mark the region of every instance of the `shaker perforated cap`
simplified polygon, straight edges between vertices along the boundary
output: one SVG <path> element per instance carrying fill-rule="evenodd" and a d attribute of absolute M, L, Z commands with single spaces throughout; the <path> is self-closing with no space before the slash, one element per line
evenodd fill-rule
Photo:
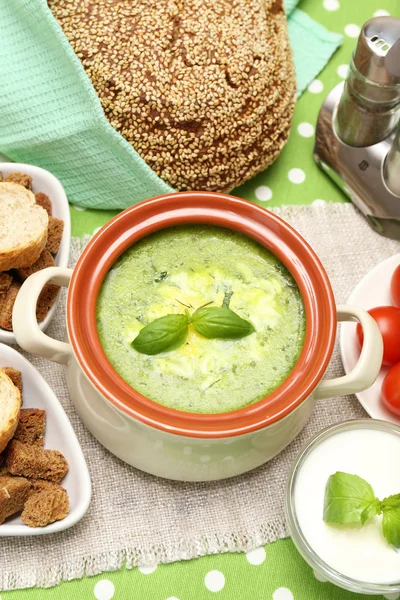
<path fill-rule="evenodd" d="M 396 86 L 400 85 L 400 19 L 390 16 L 376 17 L 371 19 L 365 23 L 361 31 L 353 58 L 355 66 L 362 75 L 371 81 L 381 85 L 390 86 Z"/>

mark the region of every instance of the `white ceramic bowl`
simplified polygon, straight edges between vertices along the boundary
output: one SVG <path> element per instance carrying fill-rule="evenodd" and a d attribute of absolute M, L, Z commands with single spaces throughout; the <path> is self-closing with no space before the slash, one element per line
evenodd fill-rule
<path fill-rule="evenodd" d="M 70 511 L 66 518 L 42 528 L 30 528 L 22 522 L 19 515 L 10 518 L 0 525 L 0 536 L 28 536 L 55 533 L 71 527 L 83 517 L 89 507 L 91 496 L 91 483 L 87 465 L 78 441 L 68 418 L 54 393 L 38 371 L 17 351 L 3 344 L 0 344 L 0 366 L 10 366 L 22 372 L 23 385 L 23 408 L 38 408 L 46 410 L 46 419 L 45 448 L 59 450 L 67 459 L 69 466 L 69 471 L 61 484 L 67 491 L 70 503 Z"/>
<path fill-rule="evenodd" d="M 32 185 L 34 193 L 42 192 L 48 195 L 52 203 L 53 212 L 53 216 L 58 218 L 64 221 L 64 230 L 59 250 L 55 258 L 56 265 L 60 267 L 67 267 L 69 258 L 71 232 L 70 215 L 68 201 L 63 187 L 58 179 L 49 172 L 36 166 L 19 163 L 3 162 L 0 165 L 0 171 L 4 177 L 8 174 L 14 172 L 20 172 L 28 174 L 32 177 Z M 59 298 L 58 296 L 45 319 L 39 324 L 40 330 L 45 330 L 49 324 L 55 313 Z M 0 328 L 0 341 L 9 344 L 17 344 L 14 333 Z"/>
<path fill-rule="evenodd" d="M 259 466 L 276 455 L 292 441 L 306 423 L 317 400 L 362 390 L 370 386 L 377 376 L 382 360 L 382 338 L 377 325 L 370 315 L 353 306 L 335 306 L 333 295 L 326 273 L 313 251 L 297 232 L 277 216 L 251 203 L 227 195 L 202 192 L 179 192 L 139 203 L 119 214 L 95 235 L 82 254 L 75 269 L 49 268 L 34 274 L 25 281 L 14 305 L 13 320 L 16 338 L 25 350 L 67 365 L 66 378 L 71 398 L 82 420 L 95 437 L 109 450 L 129 464 L 149 473 L 171 479 L 195 481 L 215 480 L 237 475 Z M 96 326 L 97 296 L 104 277 L 119 255 L 143 237 L 163 228 L 197 222 L 222 226 L 249 235 L 269 249 L 285 264 L 295 278 L 303 298 L 306 315 L 306 335 L 301 355 L 290 375 L 274 392 L 250 406 L 220 414 L 197 414 L 170 409 L 144 397 L 126 383 L 113 368 L 102 349 Z M 364 330 L 364 346 L 358 362 L 353 371 L 344 377 L 322 380 L 333 350 L 337 321 L 359 320 Z M 37 328 L 35 307 L 37 298 L 45 284 L 51 282 L 68 287 L 71 278 L 67 299 L 67 343 L 52 339 Z"/>

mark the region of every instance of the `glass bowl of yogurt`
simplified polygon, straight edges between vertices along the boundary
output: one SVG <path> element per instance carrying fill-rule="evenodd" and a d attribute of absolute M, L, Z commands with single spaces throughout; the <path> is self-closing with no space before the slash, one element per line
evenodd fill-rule
<path fill-rule="evenodd" d="M 377 497 L 381 499 L 400 492 L 400 427 L 387 422 L 369 419 L 363 419 L 341 423 L 327 428 L 317 434 L 301 449 L 292 466 L 288 478 L 285 500 L 286 521 L 290 535 L 299 552 L 315 572 L 317 577 L 353 592 L 368 594 L 388 594 L 400 592 L 400 552 L 388 543 L 382 533 L 381 515 L 370 519 L 364 524 L 330 524 L 323 521 L 325 490 L 329 477 L 338 471 L 358 475 L 371 485 Z"/>

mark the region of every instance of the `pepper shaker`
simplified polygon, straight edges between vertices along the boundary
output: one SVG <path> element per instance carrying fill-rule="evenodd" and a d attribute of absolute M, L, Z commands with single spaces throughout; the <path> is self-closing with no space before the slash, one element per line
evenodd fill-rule
<path fill-rule="evenodd" d="M 351 60 L 348 74 L 335 118 L 335 126 L 337 134 L 344 143 L 357 147 L 375 144 L 385 139 L 393 130 L 399 120 L 400 100 L 400 19 L 392 17 L 378 17 L 370 20 L 364 25 L 360 34 L 355 51 Z"/>
<path fill-rule="evenodd" d="M 348 75 L 345 82 L 335 87 L 326 98 L 318 116 L 314 154 L 316 162 L 333 180 L 362 212 L 377 231 L 383 235 L 400 240 L 400 129 L 395 133 L 399 126 L 400 110 L 400 19 L 389 16 L 373 18 L 364 24 L 351 60 Z"/>

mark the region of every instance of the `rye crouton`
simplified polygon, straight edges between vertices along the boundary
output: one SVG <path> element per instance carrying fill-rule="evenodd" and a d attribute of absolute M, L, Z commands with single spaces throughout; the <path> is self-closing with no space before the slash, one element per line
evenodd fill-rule
<path fill-rule="evenodd" d="M 1 370 L 10 378 L 13 383 L 18 389 L 21 395 L 21 400 L 22 398 L 22 377 L 21 372 L 11 367 L 2 367 Z"/>
<path fill-rule="evenodd" d="M 64 221 L 61 220 L 52 216 L 49 216 L 48 233 L 47 243 L 46 247 L 49 252 L 54 255 L 58 252 L 60 245 L 63 233 L 64 227 Z"/>
<path fill-rule="evenodd" d="M 17 269 L 18 276 L 24 281 L 31 275 L 36 272 L 46 268 L 55 266 L 55 262 L 53 257 L 47 249 L 44 249 L 37 260 L 34 263 L 27 267 Z"/>
<path fill-rule="evenodd" d="M 18 172 L 12 172 L 14 173 L 10 173 L 5 177 L 4 182 L 9 182 L 21 185 L 27 189 L 32 191 L 32 177 L 26 174 L 25 174 Z"/>
<path fill-rule="evenodd" d="M 14 477 L 10 475 L 0 475 L 0 524 L 4 522 L 6 518 L 22 510 L 29 497 L 30 484 L 27 479 L 20 477 Z"/>
<path fill-rule="evenodd" d="M 52 214 L 52 204 L 50 198 L 45 194 L 41 192 L 40 192 L 36 194 L 35 195 L 36 203 L 46 210 L 46 211 L 50 217 Z"/>
<path fill-rule="evenodd" d="M 44 320 L 48 313 L 56 298 L 60 288 L 59 286 L 52 284 L 47 284 L 43 289 L 38 299 L 36 313 L 37 320 L 40 322 Z M 41 254 L 36 262 L 28 267 L 17 269 L 17 273 L 22 280 L 26 279 L 32 274 L 45 268 L 55 266 L 55 260 L 46 248 Z"/>
<path fill-rule="evenodd" d="M 30 496 L 38 493 L 45 490 L 48 491 L 53 491 L 59 489 L 64 489 L 58 484 L 51 481 L 39 479 L 29 479 L 30 485 Z"/>
<path fill-rule="evenodd" d="M 7 292 L 0 296 L 0 327 L 4 329 L 12 331 L 12 312 L 16 297 L 18 293 L 21 286 L 19 283 L 13 280 Z"/>
<path fill-rule="evenodd" d="M 2 272 L 1 274 L 0 272 L 0 297 L 7 292 L 12 282 L 12 275 L 6 272 Z"/>
<path fill-rule="evenodd" d="M 45 479 L 59 484 L 68 471 L 68 463 L 62 454 L 56 450 L 46 450 L 38 446 L 32 446 L 22 443 L 17 440 L 12 440 L 9 446 L 7 454 L 7 467 L 11 474 L 40 479 Z"/>
<path fill-rule="evenodd" d="M 57 297 L 60 288 L 61 287 L 53 284 L 47 284 L 43 289 L 38 299 L 36 310 L 36 316 L 38 323 L 44 320 Z"/>
<path fill-rule="evenodd" d="M 24 444 L 40 446 L 44 446 L 44 437 L 46 421 L 46 412 L 43 410 L 32 408 L 22 409 L 20 412 L 18 424 L 13 439 L 17 440 Z"/>
<path fill-rule="evenodd" d="M 44 490 L 31 496 L 26 502 L 21 517 L 23 522 L 30 527 L 43 527 L 51 523 L 64 519 L 67 515 L 69 511 L 69 502 L 67 493 L 61 486 L 57 489 L 53 490 Z"/>

